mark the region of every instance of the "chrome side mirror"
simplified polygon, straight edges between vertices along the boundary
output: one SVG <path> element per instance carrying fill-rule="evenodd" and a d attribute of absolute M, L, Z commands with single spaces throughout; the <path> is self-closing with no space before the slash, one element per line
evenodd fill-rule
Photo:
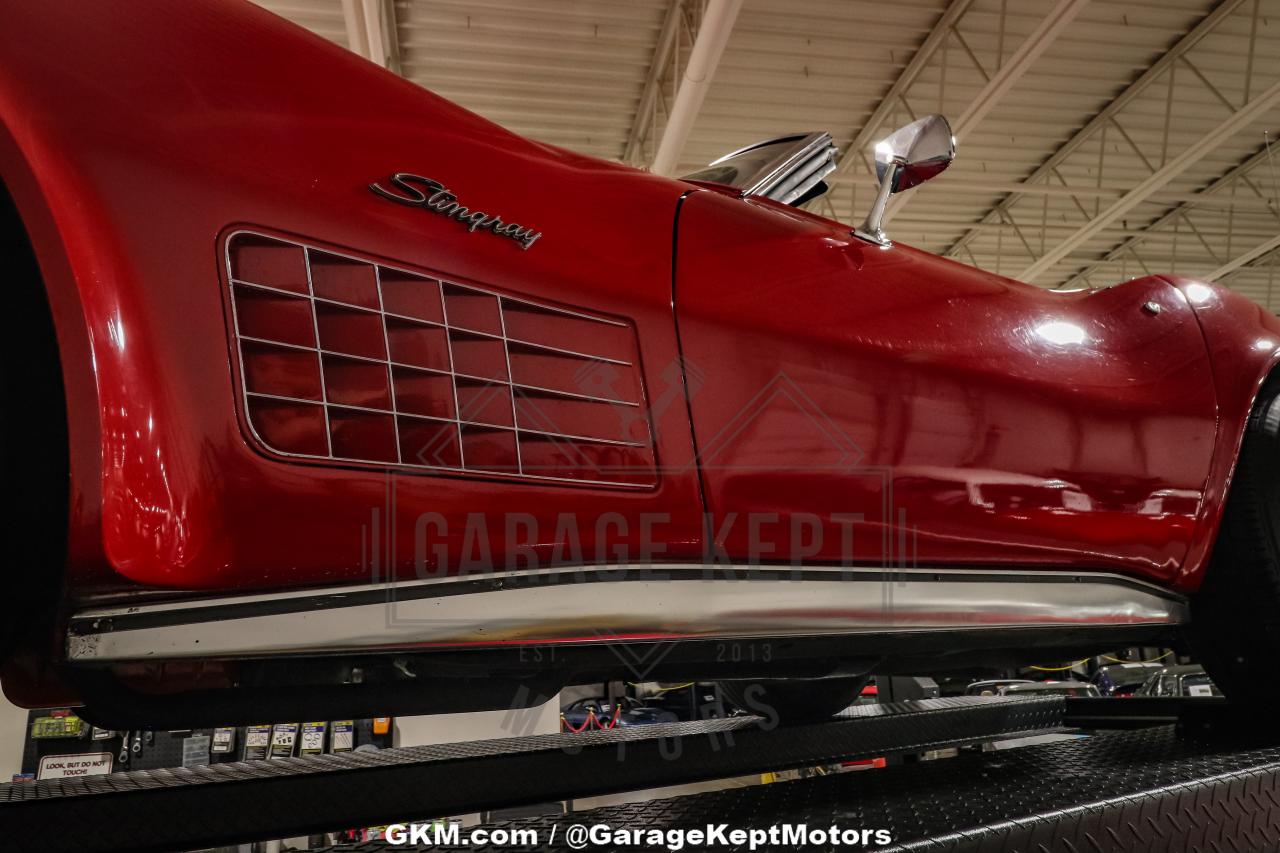
<path fill-rule="evenodd" d="M 932 178 L 947 168 L 955 157 L 955 142 L 949 123 L 942 115 L 932 114 L 905 125 L 875 145 L 874 154 L 877 177 L 880 183 L 876 199 L 864 223 L 853 232 L 856 236 L 883 246 L 892 245 L 882 229 L 882 223 L 890 195 L 912 188 Z"/>

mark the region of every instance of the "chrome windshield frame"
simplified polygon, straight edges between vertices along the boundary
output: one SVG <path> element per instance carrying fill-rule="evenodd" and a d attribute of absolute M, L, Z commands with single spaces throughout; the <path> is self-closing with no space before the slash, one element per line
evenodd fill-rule
<path fill-rule="evenodd" d="M 710 169 L 766 146 L 779 145 L 779 152 L 744 179 L 736 181 L 731 185 L 740 190 L 744 196 L 762 196 L 788 205 L 802 197 L 835 168 L 836 147 L 830 134 L 824 130 L 805 134 L 788 134 L 751 144 L 718 158 L 705 168 Z M 705 169 L 684 177 L 688 180 L 714 180 L 701 177 Z M 791 145 L 780 145 L 787 142 Z"/>

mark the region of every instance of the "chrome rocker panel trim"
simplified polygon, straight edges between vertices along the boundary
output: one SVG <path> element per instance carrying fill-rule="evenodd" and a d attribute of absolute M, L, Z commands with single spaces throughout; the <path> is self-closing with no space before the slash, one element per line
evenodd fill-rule
<path fill-rule="evenodd" d="M 1110 573 L 856 568 L 715 567 L 696 565 L 633 565 L 509 572 L 261 595 L 226 597 L 86 610 L 71 617 L 67 639 L 67 661 L 87 664 L 145 660 L 242 658 L 566 643 L 848 635 L 1020 628 L 1085 628 L 1178 625 L 1189 621 L 1186 599 L 1150 584 Z"/>

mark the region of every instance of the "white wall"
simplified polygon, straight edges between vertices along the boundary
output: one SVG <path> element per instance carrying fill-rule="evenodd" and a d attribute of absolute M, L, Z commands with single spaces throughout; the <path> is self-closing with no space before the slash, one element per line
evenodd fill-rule
<path fill-rule="evenodd" d="M 542 705 L 518 711 L 497 711 L 399 717 L 395 719 L 395 747 L 405 747 L 558 733 L 560 729 L 559 715 L 560 699 L 557 695 Z M 479 821 L 479 814 L 458 815 L 464 826 L 475 826 Z"/>
<path fill-rule="evenodd" d="M 12 705 L 0 695 L 0 782 L 8 782 L 14 774 L 21 772 L 21 766 L 27 731 L 28 710 Z"/>
<path fill-rule="evenodd" d="M 530 709 L 400 717 L 396 718 L 396 734 L 395 745 L 401 747 L 548 734 L 560 731 L 559 720 L 560 699 L 556 696 L 543 704 Z"/>

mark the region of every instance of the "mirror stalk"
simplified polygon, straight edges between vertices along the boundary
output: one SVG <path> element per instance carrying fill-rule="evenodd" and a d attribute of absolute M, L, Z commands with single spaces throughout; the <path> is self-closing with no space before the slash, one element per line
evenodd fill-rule
<path fill-rule="evenodd" d="M 895 160 L 891 167 L 885 170 L 876 198 L 863 224 L 854 230 L 854 235 L 883 247 L 892 246 L 892 241 L 887 237 L 882 229 L 883 220 L 892 191 L 893 186 L 904 163 L 903 161 Z"/>

